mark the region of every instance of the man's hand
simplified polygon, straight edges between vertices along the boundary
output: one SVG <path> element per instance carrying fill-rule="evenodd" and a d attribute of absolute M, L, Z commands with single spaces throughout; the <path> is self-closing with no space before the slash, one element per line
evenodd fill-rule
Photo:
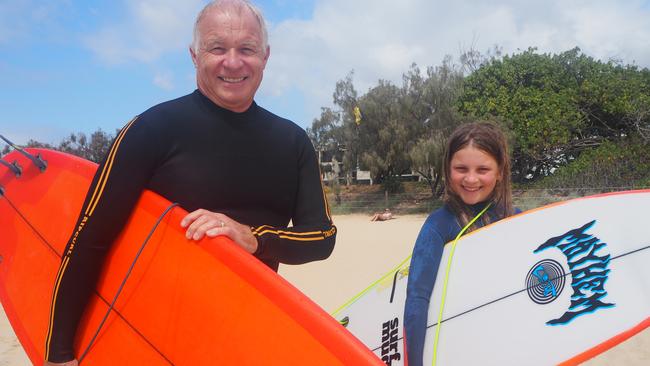
<path fill-rule="evenodd" d="M 181 227 L 186 228 L 186 238 L 194 240 L 201 240 L 204 236 L 213 237 L 223 235 L 228 237 L 249 253 L 253 253 L 257 250 L 258 244 L 257 240 L 251 231 L 250 227 L 239 223 L 235 221 L 223 214 L 213 212 L 203 209 L 199 209 L 187 215 L 181 220 Z"/>

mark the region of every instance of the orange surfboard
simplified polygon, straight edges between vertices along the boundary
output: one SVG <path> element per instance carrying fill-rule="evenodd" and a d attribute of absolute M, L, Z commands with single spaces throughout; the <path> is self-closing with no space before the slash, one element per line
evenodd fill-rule
<path fill-rule="evenodd" d="M 152 192 L 146 191 L 142 195 L 128 222 L 108 255 L 99 281 L 78 331 L 75 347 L 78 356 L 88 348 L 83 364 L 98 365 L 382 365 L 381 361 L 326 312 L 274 272 L 225 237 L 205 239 L 197 243 L 186 239 L 179 220 L 187 213 L 179 207 L 170 208 L 170 202 Z M 23 170 L 19 176 L 4 166 L 0 168 L 0 299 L 13 328 L 31 361 L 36 364 L 42 364 L 53 285 L 63 250 L 74 225 L 96 168 L 95 164 L 70 155 L 43 149 L 26 149 L 33 155 L 39 155 L 48 163 L 44 172 L 16 150 L 4 157 L 5 161 L 17 163 Z M 112 310 L 108 310 L 125 278 L 127 278 Z M 95 340 L 91 341 L 106 313 L 109 313 Z"/>

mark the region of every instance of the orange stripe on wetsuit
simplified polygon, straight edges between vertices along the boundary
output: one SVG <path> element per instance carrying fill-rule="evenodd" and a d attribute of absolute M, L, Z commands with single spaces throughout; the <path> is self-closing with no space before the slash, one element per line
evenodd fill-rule
<path fill-rule="evenodd" d="M 94 192 L 86 204 L 86 208 L 81 210 L 84 214 L 79 223 L 73 235 L 63 256 L 59 270 L 56 277 L 50 311 L 50 316 L 48 324 L 48 330 L 46 338 L 45 353 L 45 360 L 49 359 L 50 344 L 52 336 L 52 329 L 54 321 L 54 311 L 61 281 L 70 260 L 70 256 L 74 250 L 77 238 L 83 229 L 86 223 L 91 216 L 101 196 L 111 171 L 115 156 L 121 142 L 126 132 L 135 121 L 137 117 L 129 122 L 122 130 L 116 138 L 110 150 L 99 177 L 94 186 L 88 190 Z"/>

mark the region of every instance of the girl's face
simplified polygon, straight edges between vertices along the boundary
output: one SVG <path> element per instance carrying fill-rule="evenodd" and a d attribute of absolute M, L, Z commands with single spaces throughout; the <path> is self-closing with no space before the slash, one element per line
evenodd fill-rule
<path fill-rule="evenodd" d="M 501 178 L 497 161 L 490 155 L 482 150 L 477 149 L 471 144 L 459 150 L 453 154 L 450 165 L 450 172 L 451 188 L 462 200 L 466 204 L 471 205 L 485 201 L 490 196 L 494 189 L 498 180 Z"/>

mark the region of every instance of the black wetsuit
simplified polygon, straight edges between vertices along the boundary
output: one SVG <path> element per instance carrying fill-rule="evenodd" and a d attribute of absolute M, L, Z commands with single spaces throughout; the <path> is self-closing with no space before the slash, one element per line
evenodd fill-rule
<path fill-rule="evenodd" d="M 143 189 L 149 189 L 180 205 L 189 212 L 201 208 L 225 214 L 236 221 L 251 226 L 259 244 L 255 256 L 277 272 L 279 263 L 296 264 L 327 258 L 333 250 L 336 230 L 332 223 L 322 187 L 317 159 L 314 149 L 304 130 L 293 123 L 274 115 L 254 103 L 246 112 L 236 113 L 220 108 L 197 90 L 191 94 L 153 107 L 126 125 L 116 138 L 105 160 L 99 167 L 85 201 L 75 232 L 71 235 L 56 282 L 46 346 L 46 359 L 56 362 L 71 360 L 73 339 L 80 318 L 93 289 L 107 251 L 123 226 Z"/>

